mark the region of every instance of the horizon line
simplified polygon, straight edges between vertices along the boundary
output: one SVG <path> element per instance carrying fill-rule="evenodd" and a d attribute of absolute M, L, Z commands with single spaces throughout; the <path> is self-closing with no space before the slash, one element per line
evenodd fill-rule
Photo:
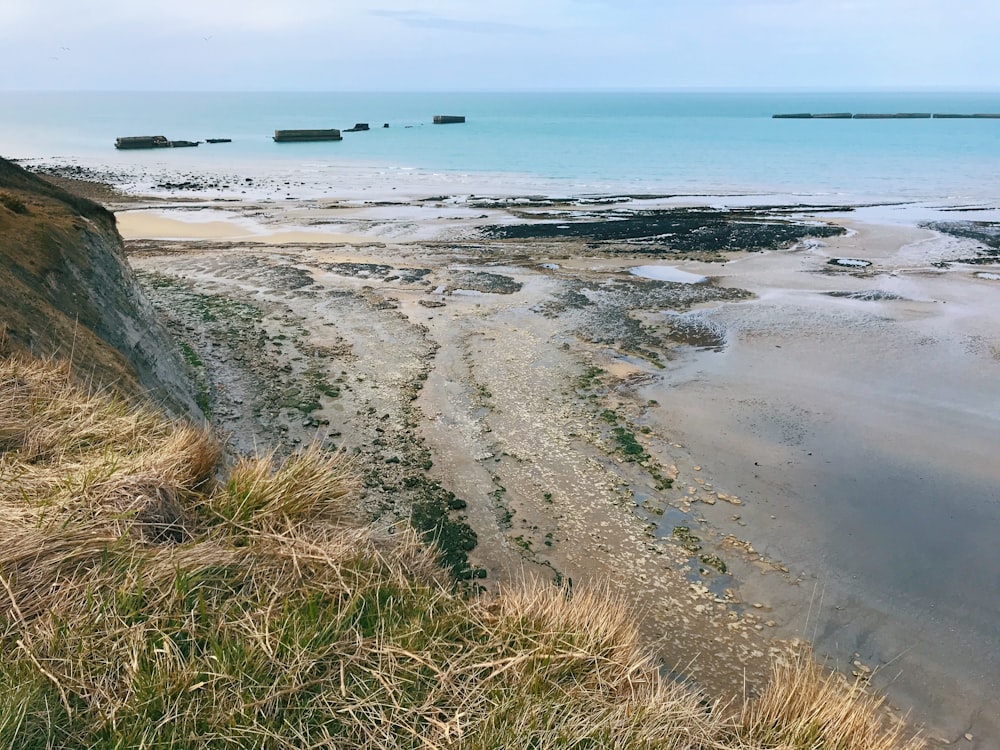
<path fill-rule="evenodd" d="M 132 88 L 110 89 L 105 88 L 85 89 L 45 88 L 0 88 L 0 94 L 28 93 L 65 94 L 216 94 L 220 93 L 263 94 L 437 94 L 486 94 L 621 93 L 696 93 L 737 94 L 856 94 L 879 93 L 920 94 L 945 94 L 950 93 L 1000 95 L 1000 87 L 990 88 L 947 86 L 863 86 L 859 87 L 749 86 L 673 86 L 669 87 L 619 86 L 580 87 L 562 87 L 512 88 L 462 88 L 392 89 L 388 88 L 354 89 L 291 88 L 287 89 L 259 88 L 220 88 L 210 89 L 160 88 L 140 89 Z"/>

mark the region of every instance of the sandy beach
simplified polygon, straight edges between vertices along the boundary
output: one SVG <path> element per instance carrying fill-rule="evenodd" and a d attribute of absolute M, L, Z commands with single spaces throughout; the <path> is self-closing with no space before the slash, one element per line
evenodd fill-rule
<path fill-rule="evenodd" d="M 972 239 L 919 227 L 859 221 L 850 211 L 812 213 L 805 207 L 720 220 L 718 238 L 679 253 L 635 237 L 603 237 L 580 227 L 633 211 L 652 228 L 672 220 L 675 243 L 687 236 L 676 205 L 635 207 L 429 199 L 374 206 L 321 202 L 123 205 L 117 217 L 130 259 L 150 296 L 182 342 L 214 421 L 238 451 L 275 443 L 285 450 L 317 439 L 353 452 L 366 481 L 366 506 L 373 518 L 399 519 L 428 482 L 465 501 L 464 517 L 479 539 L 469 559 L 485 571 L 486 588 L 526 574 L 577 584 L 600 579 L 638 605 L 651 643 L 677 672 L 718 695 L 739 696 L 763 683 L 769 661 L 808 641 L 835 665 L 885 690 L 893 707 L 925 722 L 932 744 L 987 748 L 1000 741 L 999 618 L 1000 465 L 995 461 L 1000 363 L 1000 285 L 997 260 L 972 263 L 984 246 Z"/>

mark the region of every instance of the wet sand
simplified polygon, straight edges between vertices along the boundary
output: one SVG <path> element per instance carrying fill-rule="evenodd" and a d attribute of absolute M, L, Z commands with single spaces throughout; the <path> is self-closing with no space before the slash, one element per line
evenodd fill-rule
<path fill-rule="evenodd" d="M 221 228 L 189 220 L 187 229 L 123 217 L 132 258 L 151 295 L 198 356 L 215 420 L 241 450 L 276 442 L 287 448 L 316 439 L 357 451 L 372 517 L 403 518 L 417 468 L 468 503 L 464 516 L 480 539 L 470 558 L 487 572 L 486 587 L 518 575 L 609 581 L 643 611 L 646 631 L 667 662 L 717 695 L 738 695 L 763 683 L 769 658 L 794 651 L 794 638 L 810 639 L 844 671 L 873 677 L 894 704 L 928 723 L 930 736 L 985 748 L 998 741 L 1000 558 L 993 538 L 1000 527 L 997 384 L 1000 379 L 1000 283 L 974 276 L 995 266 L 937 268 L 933 263 L 968 255 L 969 242 L 914 228 L 849 223 L 847 235 L 805 240 L 786 250 L 744 253 L 714 249 L 663 259 L 654 248 L 554 237 L 490 239 L 481 228 L 537 220 L 500 206 L 333 207 L 306 203 L 225 207 L 238 219 Z M 221 296 L 247 305 L 242 329 L 205 321 L 205 305 Z M 296 401 L 319 367 L 338 396 L 317 395 L 319 410 L 296 411 Z M 687 284 L 636 277 L 628 269 L 659 264 L 710 282 Z M 830 266 L 838 256 L 872 264 Z M 314 236 L 315 220 L 336 242 Z"/>
<path fill-rule="evenodd" d="M 642 391 L 663 404 L 664 420 L 689 450 L 709 463 L 716 483 L 732 488 L 745 502 L 738 525 L 716 507 L 705 513 L 719 527 L 741 533 L 753 546 L 790 567 L 794 590 L 785 591 L 747 569 L 741 591 L 748 598 L 764 598 L 783 616 L 779 633 L 804 635 L 843 669 L 854 672 L 853 659 L 878 670 L 872 682 L 902 704 L 914 705 L 937 726 L 931 735 L 959 741 L 968 731 L 987 748 L 1000 737 L 1000 552 L 1000 464 L 996 460 L 1000 422 L 1000 288 L 976 278 L 971 269 L 943 271 L 916 264 L 919 248 L 929 257 L 947 241 L 931 234 L 861 228 L 860 234 L 798 257 L 754 256 L 729 264 L 721 283 L 740 283 L 758 298 L 705 312 L 729 333 L 725 352 L 702 352 L 675 362 L 663 379 Z M 873 266 L 849 275 L 825 271 L 826 254 L 872 260 Z M 904 299 L 856 299 L 827 296 L 829 291 L 870 292 L 877 289 Z"/>

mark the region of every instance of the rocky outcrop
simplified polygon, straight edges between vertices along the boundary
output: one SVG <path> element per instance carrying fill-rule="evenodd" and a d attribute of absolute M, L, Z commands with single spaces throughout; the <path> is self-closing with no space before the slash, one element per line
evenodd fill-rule
<path fill-rule="evenodd" d="M 191 396 L 183 360 L 141 290 L 127 262 L 113 214 L 100 205 L 67 192 L 0 157 L 0 353 L 21 352 L 72 360 L 76 373 L 98 387 L 110 388 L 131 396 L 148 395 L 176 415 L 196 416 L 199 412 Z"/>

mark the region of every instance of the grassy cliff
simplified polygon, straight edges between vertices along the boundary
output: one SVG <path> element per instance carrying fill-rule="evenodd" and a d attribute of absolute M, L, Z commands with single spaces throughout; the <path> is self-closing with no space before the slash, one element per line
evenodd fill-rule
<path fill-rule="evenodd" d="M 0 352 L 28 352 L 38 356 L 55 355 L 74 362 L 76 375 L 131 395 L 148 393 L 177 413 L 196 414 L 196 409 L 185 380 L 183 362 L 137 283 L 125 257 L 113 214 L 99 205 L 58 188 L 6 160 L 0 161 Z"/>
<path fill-rule="evenodd" d="M 456 590 L 430 551 L 408 529 L 362 526 L 354 518 L 357 483 L 344 457 L 311 449 L 278 463 L 266 457 L 242 460 L 227 470 L 209 433 L 73 385 L 67 365 L 10 356 L 0 363 L 0 567 L 0 746 L 19 747 L 642 748 L 788 748 L 880 750 L 908 746 L 882 724 L 877 700 L 805 660 L 777 668 L 771 689 L 742 708 L 726 708 L 663 678 L 657 662 L 642 646 L 632 613 L 609 593 L 526 584 L 506 588 L 496 597 L 471 598 Z"/>

